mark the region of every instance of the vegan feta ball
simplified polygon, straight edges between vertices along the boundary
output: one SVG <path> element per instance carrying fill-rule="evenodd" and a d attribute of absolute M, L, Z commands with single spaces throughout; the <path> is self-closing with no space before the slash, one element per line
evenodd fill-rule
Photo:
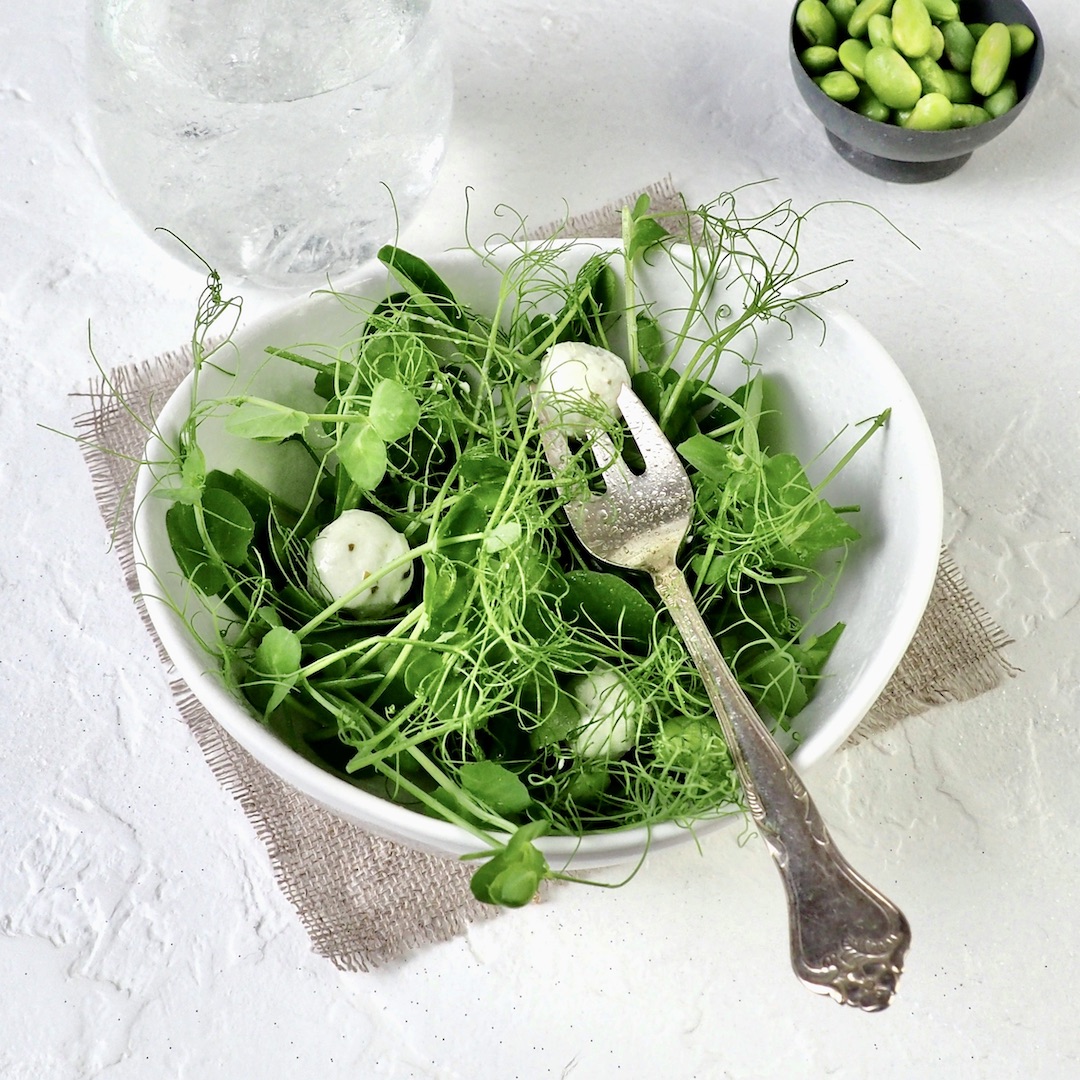
<path fill-rule="evenodd" d="M 380 615 L 392 609 L 404 596 L 412 583 L 413 563 L 407 562 L 366 588 L 361 587 L 365 581 L 410 552 L 407 540 L 382 517 L 370 511 L 355 509 L 346 511 L 319 532 L 310 549 L 308 572 L 309 589 L 335 602 L 347 596 L 351 597 L 343 606 L 348 610 L 365 615 Z"/>
<path fill-rule="evenodd" d="M 633 692 L 624 677 L 612 668 L 598 664 L 590 673 L 575 680 L 570 690 L 576 700 L 583 725 L 573 738 L 573 748 L 578 757 L 585 759 L 616 759 L 627 753 L 635 744 L 640 726 L 646 715 L 646 707 Z"/>
<path fill-rule="evenodd" d="M 541 364 L 537 388 L 540 399 L 555 415 L 561 424 L 572 433 L 579 434 L 596 425 L 597 412 L 605 410 L 617 419 L 621 414 L 617 401 L 620 390 L 631 382 L 624 361 L 611 351 L 582 342 L 563 342 L 550 347 Z"/>

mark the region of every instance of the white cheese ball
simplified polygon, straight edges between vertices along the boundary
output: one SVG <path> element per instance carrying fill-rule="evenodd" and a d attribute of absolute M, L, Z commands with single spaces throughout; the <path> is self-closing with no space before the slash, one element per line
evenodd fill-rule
<path fill-rule="evenodd" d="M 580 434 L 597 426 L 597 409 L 606 410 L 614 419 L 622 416 L 617 401 L 620 390 L 631 382 L 623 360 L 608 350 L 581 342 L 561 342 L 550 348 L 542 360 L 537 387 L 540 400 L 556 417 L 561 425 L 573 433 Z"/>
<path fill-rule="evenodd" d="M 615 759 L 625 754 L 635 745 L 639 729 L 646 715 L 646 706 L 634 693 L 624 677 L 612 668 L 598 664 L 590 673 L 575 680 L 570 690 L 577 701 L 582 724 L 572 741 L 572 747 L 578 757 L 584 759 Z"/>
<path fill-rule="evenodd" d="M 344 512 L 321 531 L 311 545 L 308 567 L 308 584 L 313 593 L 322 594 L 334 602 L 351 595 L 343 608 L 366 615 L 380 615 L 392 609 L 407 592 L 412 581 L 413 563 L 405 563 L 370 586 L 361 588 L 364 581 L 410 552 L 408 541 L 379 515 L 366 510 L 354 509 Z"/>

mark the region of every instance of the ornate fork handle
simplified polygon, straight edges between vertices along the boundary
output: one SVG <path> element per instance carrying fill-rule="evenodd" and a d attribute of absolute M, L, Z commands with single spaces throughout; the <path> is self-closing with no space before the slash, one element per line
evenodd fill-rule
<path fill-rule="evenodd" d="M 771 736 L 729 670 L 700 614 L 682 573 L 673 562 L 654 571 L 653 579 L 704 679 L 742 783 L 752 817 L 771 852 L 785 884 L 788 898 L 792 963 L 797 976 L 811 989 L 868 1012 L 886 1008 L 895 992 L 911 933 L 905 916 L 893 903 L 861 878 L 837 850 L 814 803 L 787 758 Z"/>

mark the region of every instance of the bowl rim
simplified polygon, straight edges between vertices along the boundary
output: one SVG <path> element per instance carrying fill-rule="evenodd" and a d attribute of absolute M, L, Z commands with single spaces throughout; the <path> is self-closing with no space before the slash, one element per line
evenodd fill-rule
<path fill-rule="evenodd" d="M 187 374 L 157 414 L 136 478 L 132 527 L 133 552 L 141 604 L 169 662 L 193 696 L 222 728 L 283 781 L 334 813 L 377 833 L 445 857 L 481 850 L 482 841 L 456 825 L 402 806 L 351 784 L 306 759 L 282 742 L 228 691 L 213 669 L 212 657 L 200 650 L 167 600 L 159 595 L 160 585 L 144 554 L 151 546 L 149 517 L 139 512 L 158 480 L 154 467 L 169 457 L 163 436 L 177 431 L 189 408 L 193 375 Z M 797 744 L 790 757 L 797 770 L 805 771 L 829 756 L 849 738 L 887 684 L 918 627 L 931 595 L 940 557 L 944 515 L 941 473 L 932 433 L 912 389 L 895 361 L 856 319 L 837 305 L 816 300 L 810 305 L 815 312 L 861 337 L 890 380 L 890 395 L 901 398 L 918 430 L 923 452 L 922 475 L 927 485 L 924 513 L 917 525 L 919 555 L 898 606 L 890 639 L 897 644 L 896 656 L 875 655 L 860 673 L 858 702 L 846 697 L 847 710 L 838 710 L 814 735 L 813 741 Z M 691 833 L 701 835 L 732 819 L 732 814 L 680 822 L 630 826 L 588 833 L 581 837 L 547 836 L 535 842 L 554 863 L 602 866 L 641 858 L 643 850 L 656 850 L 684 840 Z M 321 298 L 313 293 L 236 330 L 241 343 L 289 317 L 302 314 Z M 426 257 L 440 274 L 452 274 L 455 262 L 476 260 L 473 252 L 457 249 Z M 618 250 L 621 241 L 609 238 L 573 237 L 566 243 Z"/>

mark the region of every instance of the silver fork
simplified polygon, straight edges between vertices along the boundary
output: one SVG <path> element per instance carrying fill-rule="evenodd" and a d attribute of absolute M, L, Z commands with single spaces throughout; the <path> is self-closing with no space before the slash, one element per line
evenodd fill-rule
<path fill-rule="evenodd" d="M 649 572 L 704 680 L 743 787 L 749 810 L 781 874 L 787 891 L 792 962 L 796 975 L 809 989 L 866 1011 L 886 1009 L 896 990 L 911 932 L 904 914 L 851 867 L 836 848 L 817 809 L 784 752 L 773 739 L 726 664 L 700 614 L 675 557 L 692 520 L 693 494 L 689 479 L 672 446 L 637 396 L 627 386 L 619 394 L 618 403 L 646 466 L 643 475 L 632 474 L 605 433 L 589 433 L 590 446 L 607 488 L 603 494 L 569 498 L 564 510 L 583 547 L 608 564 Z M 541 439 L 557 481 L 572 457 L 565 436 L 545 407 L 540 405 Z"/>

